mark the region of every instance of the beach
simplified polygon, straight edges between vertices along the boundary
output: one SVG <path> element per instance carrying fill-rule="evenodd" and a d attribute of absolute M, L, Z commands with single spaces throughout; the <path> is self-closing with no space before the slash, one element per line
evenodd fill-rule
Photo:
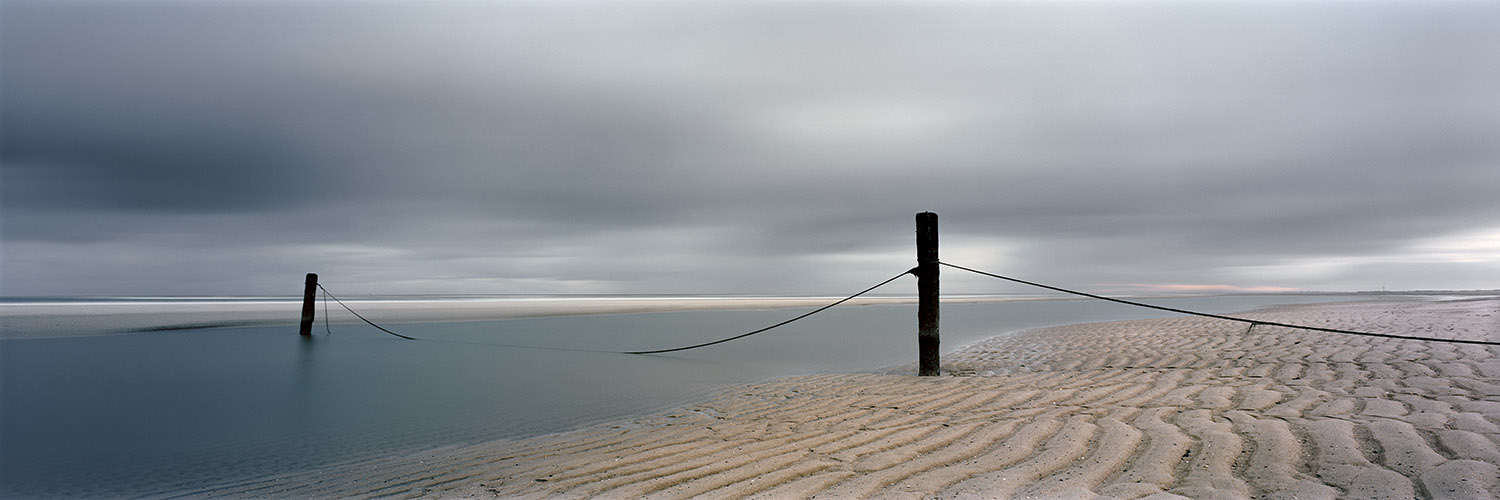
<path fill-rule="evenodd" d="M 674 410 L 558 434 L 463 445 L 224 485 L 196 494 L 201 497 L 644 498 L 1250 498 L 1497 498 L 1500 488 L 1500 347 L 1365 337 L 1189 317 L 1176 317 L 1043 328 L 991 338 L 945 356 L 942 377 L 916 377 L 914 365 L 879 372 L 812 375 L 732 387 L 713 397 Z M 1243 316 L 1259 320 L 1400 335 L 1500 341 L 1500 299 L 1469 299 L 1297 305 L 1258 310 Z"/>

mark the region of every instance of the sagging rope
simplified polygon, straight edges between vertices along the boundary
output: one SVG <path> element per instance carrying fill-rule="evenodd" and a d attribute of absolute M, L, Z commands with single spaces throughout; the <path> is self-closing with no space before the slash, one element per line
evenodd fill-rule
<path fill-rule="evenodd" d="M 819 308 L 773 325 L 735 336 L 714 341 L 688 346 L 667 349 L 634 351 L 619 351 L 614 353 L 639 355 L 667 353 L 693 349 L 710 346 L 731 341 L 761 333 L 790 324 L 839 305 L 879 288 L 913 272 L 915 270 L 908 270 L 859 292 Z M 408 340 L 424 340 L 394 332 L 376 324 L 359 314 L 347 305 L 327 291 L 321 284 L 317 285 L 327 297 L 331 297 L 348 311 L 369 325 L 386 333 Z M 572 349 L 560 349 L 539 347 L 492 344 L 484 344 L 503 347 L 526 348 L 591 352 L 612 352 L 610 351 L 592 351 Z M 326 299 L 325 301 L 325 329 L 327 326 Z"/>
<path fill-rule="evenodd" d="M 408 340 L 419 340 L 419 339 L 401 334 L 391 331 L 372 322 L 356 312 L 335 296 L 330 293 L 319 283 L 317 286 L 329 297 L 331 297 L 342 306 L 361 320 L 373 327 L 388 334 Z M 325 328 L 327 327 L 326 318 L 325 320 Z"/>
<path fill-rule="evenodd" d="M 326 290 L 323 290 L 324 319 L 323 322 L 325 326 L 326 335 L 330 336 L 332 335 L 328 302 L 329 295 Z"/>
<path fill-rule="evenodd" d="M 710 342 L 689 346 L 667 349 L 643 351 L 635 351 L 623 352 L 627 354 L 656 354 L 680 351 L 710 346 L 750 336 L 786 325 L 813 315 L 836 306 L 872 291 L 913 272 L 909 270 L 901 273 L 869 288 L 827 305 L 779 323 L 763 328 L 736 336 Z"/>
<path fill-rule="evenodd" d="M 1090 298 L 1140 307 L 1196 316 L 1205 317 L 1251 324 L 1250 331 L 1257 325 L 1273 326 L 1341 334 L 1396 339 L 1494 346 L 1500 346 L 1500 342 L 1473 340 L 1409 336 L 1366 332 L 1289 324 L 1269 321 L 1248 319 L 1200 312 L 1149 304 L 1104 296 L 1032 282 L 977 270 L 940 261 L 940 265 L 973 273 L 1031 286 Z"/>

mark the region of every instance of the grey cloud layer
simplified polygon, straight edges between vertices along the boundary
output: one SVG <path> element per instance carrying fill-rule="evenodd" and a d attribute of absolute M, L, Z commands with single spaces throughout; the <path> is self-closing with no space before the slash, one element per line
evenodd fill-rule
<path fill-rule="evenodd" d="M 1368 4 L 1356 3 L 771 3 L 363 3 L 9 2 L 4 6 L 3 218 L 5 293 L 131 293 L 133 288 L 183 293 L 272 293 L 271 286 L 213 267 L 230 254 L 243 274 L 265 275 L 331 268 L 369 291 L 446 291 L 438 279 L 467 279 L 464 291 L 823 292 L 882 277 L 908 253 L 910 214 L 931 209 L 944 215 L 945 239 L 967 253 L 1004 255 L 1019 273 L 1075 283 L 1210 283 L 1247 278 L 1228 270 L 1300 258 L 1370 257 L 1454 232 L 1493 229 L 1500 174 L 1500 7 L 1479 3 Z M 1491 261 L 1422 278 L 1420 272 L 1391 272 L 1413 287 L 1470 287 Z M 1285 286 L 1351 289 L 1370 285 L 1355 276 L 1325 276 Z M 168 263 L 186 268 L 167 283 L 148 276 Z"/>

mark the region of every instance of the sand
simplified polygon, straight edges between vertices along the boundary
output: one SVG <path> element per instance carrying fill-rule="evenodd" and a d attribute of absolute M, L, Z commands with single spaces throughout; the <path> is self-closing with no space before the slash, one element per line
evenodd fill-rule
<path fill-rule="evenodd" d="M 234 484 L 199 494 L 204 497 L 593 498 L 1108 498 L 1490 499 L 1500 497 L 1500 347 L 1359 337 L 1187 317 L 1046 328 L 993 338 L 945 356 L 943 377 L 914 377 L 914 366 L 887 372 L 806 376 L 732 388 L 715 397 L 671 412 L 560 434 L 463 446 Z M 1283 307 L 1246 314 L 1264 320 L 1389 333 L 1500 341 L 1500 299 L 1360 303 Z"/>

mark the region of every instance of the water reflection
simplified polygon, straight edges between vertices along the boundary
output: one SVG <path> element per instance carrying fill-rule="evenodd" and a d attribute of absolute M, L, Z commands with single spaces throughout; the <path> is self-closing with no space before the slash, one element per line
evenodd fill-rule
<path fill-rule="evenodd" d="M 313 336 L 300 337 L 296 377 L 292 392 L 293 396 L 289 409 L 293 418 L 310 413 L 313 409 L 312 403 L 316 398 L 319 391 L 318 385 L 319 379 L 318 373 L 320 366 L 318 358 L 319 340 Z"/>

